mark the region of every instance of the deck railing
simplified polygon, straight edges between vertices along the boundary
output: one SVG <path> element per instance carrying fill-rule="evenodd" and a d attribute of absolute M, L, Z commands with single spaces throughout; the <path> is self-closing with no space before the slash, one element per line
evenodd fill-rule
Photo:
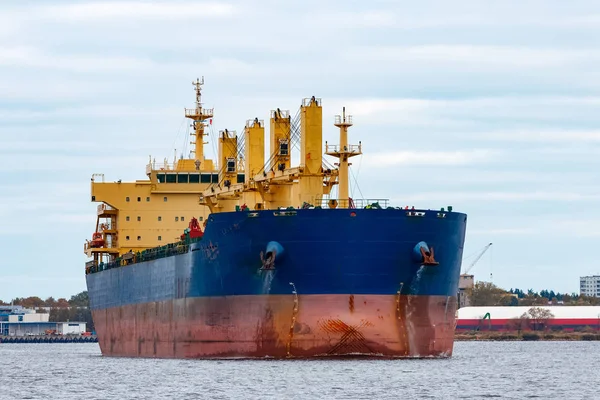
<path fill-rule="evenodd" d="M 212 108 L 209 109 L 205 108 L 192 108 L 190 109 L 186 108 L 185 111 L 185 116 L 188 117 L 204 117 L 209 118 L 213 116 L 214 115 L 213 113 L 214 109 Z"/>
<path fill-rule="evenodd" d="M 329 199 L 322 199 L 320 206 L 324 208 L 335 208 L 330 206 L 332 205 L 341 208 L 387 208 L 389 205 L 389 199 L 337 199 L 331 198 Z"/>
<path fill-rule="evenodd" d="M 352 115 L 346 115 L 345 120 L 346 121 L 343 121 L 342 116 L 338 115 L 336 115 L 334 121 L 334 125 L 338 125 L 343 123 L 343 122 L 347 123 L 348 124 L 352 124 Z"/>
<path fill-rule="evenodd" d="M 358 154 L 362 153 L 362 146 L 361 144 L 357 145 L 348 145 L 343 148 L 339 145 L 331 145 L 327 143 L 325 145 L 325 152 L 328 153 L 339 153 L 343 151 L 343 152 L 350 153 L 354 153 Z"/>
<path fill-rule="evenodd" d="M 115 249 L 119 247 L 118 243 L 105 241 L 105 243 L 100 247 L 92 247 L 91 245 L 91 241 L 86 241 L 84 244 L 84 251 L 92 250 L 97 249 Z"/>
<path fill-rule="evenodd" d="M 163 246 L 152 248 L 134 253 L 127 253 L 115 259 L 114 261 L 107 263 L 102 262 L 98 264 L 86 264 L 86 274 L 98 272 L 109 269 L 111 269 L 134 264 L 169 257 L 175 255 L 187 253 L 190 249 L 190 245 L 201 240 L 201 238 L 187 238 L 185 240 Z"/>
<path fill-rule="evenodd" d="M 104 203 L 97 206 L 97 215 L 101 215 L 102 214 L 106 211 L 112 211 L 116 210 L 116 209 Z"/>

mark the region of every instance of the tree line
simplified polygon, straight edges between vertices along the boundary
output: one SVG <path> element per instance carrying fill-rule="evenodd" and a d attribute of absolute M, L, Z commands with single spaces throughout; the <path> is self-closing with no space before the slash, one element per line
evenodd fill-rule
<path fill-rule="evenodd" d="M 71 321 L 86 322 L 86 327 L 88 331 L 95 331 L 94 326 L 89 305 L 89 299 L 87 291 L 84 291 L 72 296 L 69 300 L 65 298 L 54 299 L 52 296 L 44 300 L 36 296 L 21 298 L 18 297 L 9 302 L 0 301 L 0 305 L 19 305 L 26 308 L 37 308 L 44 307 L 49 308 L 49 320 L 52 322 L 60 322 Z"/>
<path fill-rule="evenodd" d="M 596 306 L 600 305 L 600 298 L 584 296 L 574 293 L 569 294 L 565 293 L 555 292 L 552 290 L 542 290 L 537 292 L 532 289 L 526 291 L 512 288 L 508 290 L 503 289 L 489 282 L 480 282 L 475 283 L 473 288 L 467 290 L 470 300 L 471 306 L 531 306 L 554 305 L 577 306 Z"/>

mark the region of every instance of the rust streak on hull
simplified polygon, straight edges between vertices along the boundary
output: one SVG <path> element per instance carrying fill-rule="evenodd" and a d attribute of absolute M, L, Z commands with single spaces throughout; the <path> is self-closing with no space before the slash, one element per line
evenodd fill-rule
<path fill-rule="evenodd" d="M 456 303 L 455 297 L 437 296 L 355 295 L 350 308 L 348 295 L 262 295 L 254 296 L 200 297 L 131 305 L 92 311 L 102 352 L 106 356 L 134 356 L 168 358 L 227 358 L 236 357 L 259 358 L 267 357 L 282 358 L 304 358 L 360 355 L 374 357 L 450 357 L 453 349 Z"/>

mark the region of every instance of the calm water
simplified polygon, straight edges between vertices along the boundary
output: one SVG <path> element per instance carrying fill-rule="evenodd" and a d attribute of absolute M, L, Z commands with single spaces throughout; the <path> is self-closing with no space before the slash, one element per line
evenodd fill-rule
<path fill-rule="evenodd" d="M 444 360 L 412 360 L 378 361 L 355 360 L 339 361 L 223 361 L 124 359 L 101 357 L 98 344 L 0 344 L 0 399 L 307 399 L 445 399 L 486 398 L 519 399 L 531 398 L 552 399 L 600 399 L 600 342 L 457 342 L 453 358 Z"/>

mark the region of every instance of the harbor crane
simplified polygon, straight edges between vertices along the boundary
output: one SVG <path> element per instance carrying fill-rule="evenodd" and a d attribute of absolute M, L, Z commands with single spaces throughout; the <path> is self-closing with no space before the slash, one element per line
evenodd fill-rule
<path fill-rule="evenodd" d="M 460 275 L 467 275 L 468 273 L 475 265 L 479 260 L 492 245 L 491 241 L 490 243 L 485 246 L 479 254 L 469 266 L 465 268 L 463 273 Z"/>
<path fill-rule="evenodd" d="M 492 245 L 491 241 L 490 243 L 483 247 L 483 248 L 475 258 L 464 270 L 460 275 L 459 282 L 458 293 L 457 295 L 459 307 L 464 307 L 470 305 L 470 296 L 469 289 L 473 289 L 474 285 L 474 276 L 468 274 L 480 259 Z M 490 272 L 490 281 L 492 276 Z"/>

